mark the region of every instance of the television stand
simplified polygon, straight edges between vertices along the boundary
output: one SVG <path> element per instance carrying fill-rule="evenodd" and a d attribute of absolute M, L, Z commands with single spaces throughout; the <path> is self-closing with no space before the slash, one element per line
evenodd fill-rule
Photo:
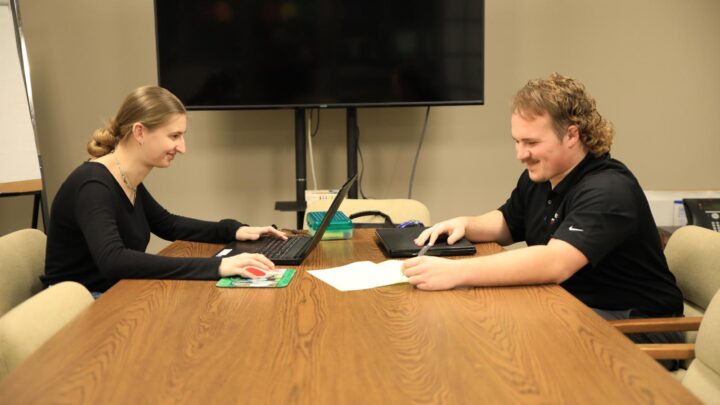
<path fill-rule="evenodd" d="M 306 153 L 306 139 L 305 108 L 295 108 L 295 156 L 296 178 L 296 197 L 295 201 L 277 201 L 275 204 L 275 210 L 282 211 L 295 211 L 297 215 L 296 229 L 302 229 L 305 211 L 306 210 L 305 193 L 307 188 Z M 357 154 L 358 146 L 358 138 L 357 111 L 356 107 L 346 107 L 347 159 L 347 174 L 348 178 L 354 176 L 358 170 Z M 358 183 L 356 182 L 351 188 L 348 193 L 348 198 L 357 198 L 358 194 Z"/>

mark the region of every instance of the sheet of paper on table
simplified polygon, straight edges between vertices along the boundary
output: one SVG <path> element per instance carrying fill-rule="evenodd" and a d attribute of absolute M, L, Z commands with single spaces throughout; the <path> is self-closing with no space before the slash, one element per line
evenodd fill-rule
<path fill-rule="evenodd" d="M 367 289 L 408 282 L 407 277 L 402 274 L 401 269 L 402 261 L 396 260 L 388 260 L 380 263 L 375 263 L 368 261 L 355 262 L 350 264 L 338 267 L 320 270 L 312 270 L 307 272 L 340 291 L 350 291 Z"/>

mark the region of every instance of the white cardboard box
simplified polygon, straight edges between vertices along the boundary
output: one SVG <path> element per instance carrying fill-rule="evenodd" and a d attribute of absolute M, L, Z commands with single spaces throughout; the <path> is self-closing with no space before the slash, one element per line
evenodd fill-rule
<path fill-rule="evenodd" d="M 657 226 L 679 226 L 686 225 L 686 218 L 682 201 L 683 198 L 720 198 L 720 191 L 713 191 L 709 190 L 701 191 L 644 191 L 649 203 L 652 214 Z"/>

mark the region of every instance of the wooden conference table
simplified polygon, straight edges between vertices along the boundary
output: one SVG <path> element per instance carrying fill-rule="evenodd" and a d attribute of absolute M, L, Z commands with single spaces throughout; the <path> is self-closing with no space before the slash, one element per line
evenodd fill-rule
<path fill-rule="evenodd" d="M 698 401 L 651 358 L 637 350 L 632 343 L 558 285 L 504 288 L 468 288 L 442 292 L 422 292 L 407 284 L 353 292 L 340 292 L 303 271 L 336 266 L 357 260 L 384 261 L 371 230 L 356 230 L 352 241 L 323 241 L 308 258 L 285 289 L 219 289 L 210 281 L 122 280 L 0 383 L 1 404 L 62 403 L 123 404 L 154 403 L 390 404 L 423 403 L 694 403 Z M 221 246 L 177 241 L 160 253 L 172 256 L 209 256 Z M 479 255 L 500 252 L 497 244 L 478 244 Z"/>

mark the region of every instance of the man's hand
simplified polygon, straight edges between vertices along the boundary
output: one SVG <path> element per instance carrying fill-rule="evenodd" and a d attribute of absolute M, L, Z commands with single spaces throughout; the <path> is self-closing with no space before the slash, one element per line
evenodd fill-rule
<path fill-rule="evenodd" d="M 219 267 L 219 273 L 220 277 L 241 276 L 249 278 L 256 278 L 258 277 L 246 269 L 248 267 L 254 267 L 263 270 L 271 270 L 275 268 L 274 263 L 261 254 L 242 253 L 234 256 L 223 258 Z"/>
<path fill-rule="evenodd" d="M 464 237 L 468 223 L 468 217 L 458 217 L 438 223 L 423 231 L 414 241 L 416 245 L 423 246 L 428 239 L 429 239 L 428 245 L 433 246 L 440 235 L 444 234 L 448 234 L 447 242 L 450 246 Z"/>
<path fill-rule="evenodd" d="M 420 289 L 427 290 L 446 290 L 454 288 L 462 284 L 462 274 L 460 270 L 456 268 L 458 261 L 428 256 L 422 256 L 404 261 L 402 265 L 402 273 L 407 276 L 410 283 Z"/>
<path fill-rule="evenodd" d="M 262 235 L 271 235 L 282 240 L 286 240 L 287 236 L 282 232 L 271 226 L 260 227 L 242 226 L 236 232 L 235 239 L 240 241 L 249 240 L 255 240 L 259 239 Z"/>

